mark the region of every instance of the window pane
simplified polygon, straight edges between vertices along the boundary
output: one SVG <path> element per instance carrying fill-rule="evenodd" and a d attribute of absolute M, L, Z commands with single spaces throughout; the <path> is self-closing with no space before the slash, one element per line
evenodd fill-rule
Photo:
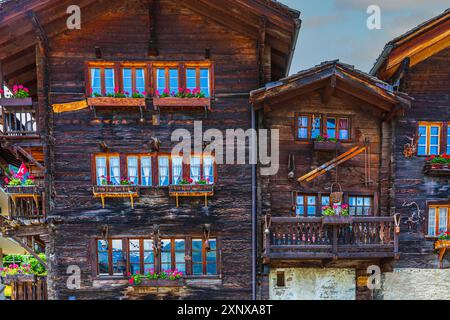
<path fill-rule="evenodd" d="M 124 68 L 123 71 L 123 88 L 124 92 L 132 93 L 132 70 L 129 68 Z"/>
<path fill-rule="evenodd" d="M 418 155 L 425 155 L 427 154 L 426 150 L 426 146 L 419 146 L 418 149 Z"/>
<path fill-rule="evenodd" d="M 153 245 L 153 241 L 154 240 L 144 239 L 144 272 L 147 273 L 154 271 L 155 267 L 154 262 L 155 264 L 154 256 Z"/>
<path fill-rule="evenodd" d="M 339 132 L 339 139 L 342 140 L 349 140 L 349 131 L 346 129 L 340 129 Z"/>
<path fill-rule="evenodd" d="M 97 185 L 102 185 L 104 181 L 105 182 L 106 182 L 107 176 L 106 157 L 96 157 L 96 171 L 97 181 Z"/>
<path fill-rule="evenodd" d="M 169 158 L 167 157 L 159 157 L 158 160 L 159 183 L 160 186 L 168 186 L 169 184 Z"/>
<path fill-rule="evenodd" d="M 175 268 L 179 271 L 184 273 L 185 271 L 185 240 L 183 239 L 175 239 Z"/>
<path fill-rule="evenodd" d="M 135 79 L 136 85 L 136 90 L 140 92 L 138 93 L 142 93 L 145 92 L 145 76 L 144 69 L 142 68 L 138 68 L 135 70 L 136 76 L 136 81 Z"/>
<path fill-rule="evenodd" d="M 321 198 L 322 204 L 321 202 L 322 206 L 329 206 L 330 204 L 330 197 L 328 196 L 322 196 Z"/>
<path fill-rule="evenodd" d="M 448 213 L 448 208 L 439 208 L 439 233 L 442 234 L 442 233 L 447 231 Z"/>
<path fill-rule="evenodd" d="M 191 179 L 195 182 L 198 182 L 201 178 L 201 164 L 200 157 L 194 156 L 190 158 L 190 175 Z"/>
<path fill-rule="evenodd" d="M 331 138 L 335 139 L 336 137 L 336 119 L 334 118 L 327 118 L 327 134 L 329 138 Z"/>
<path fill-rule="evenodd" d="M 446 153 L 450 155 L 450 123 L 448 124 L 447 133 L 447 148 Z"/>
<path fill-rule="evenodd" d="M 101 86 L 101 72 L 99 68 L 92 68 L 91 71 L 91 84 L 92 94 L 97 93 L 97 94 L 101 94 L 102 93 Z"/>
<path fill-rule="evenodd" d="M 105 76 L 105 86 L 106 94 L 110 93 L 114 93 L 115 84 L 114 73 L 114 69 L 110 68 L 106 68 L 105 70 L 104 68 Z"/>
<path fill-rule="evenodd" d="M 309 117 L 305 116 L 302 116 L 298 118 L 298 138 L 301 139 L 308 139 L 308 129 Z"/>
<path fill-rule="evenodd" d="M 308 216 L 315 216 L 316 208 L 315 206 L 308 206 Z"/>
<path fill-rule="evenodd" d="M 318 137 L 321 133 L 321 121 L 320 117 L 315 117 L 312 122 L 312 131 L 311 135 L 312 139 L 314 139 Z"/>
<path fill-rule="evenodd" d="M 307 139 L 308 137 L 308 129 L 306 128 L 299 128 L 298 134 L 298 138 L 301 139 Z"/>
<path fill-rule="evenodd" d="M 127 158 L 128 162 L 128 178 L 133 185 L 138 185 L 138 158 L 136 157 L 129 157 Z"/>
<path fill-rule="evenodd" d="M 170 69 L 169 72 L 169 78 L 170 91 L 173 92 L 178 92 L 179 86 L 178 69 Z"/>
<path fill-rule="evenodd" d="M 123 255 L 122 244 L 122 240 L 112 240 L 112 253 L 113 273 L 115 275 L 124 274 L 126 269 L 126 263 Z"/>
<path fill-rule="evenodd" d="M 196 89 L 197 86 L 196 81 L 196 69 L 194 68 L 190 68 L 186 69 L 186 85 L 187 89 L 193 90 Z"/>
<path fill-rule="evenodd" d="M 209 97 L 210 95 L 210 86 L 209 73 L 209 69 L 207 68 L 204 68 L 200 69 L 200 89 L 202 93 L 204 93 L 206 97 Z"/>
<path fill-rule="evenodd" d="M 430 208 L 429 210 L 428 229 L 428 234 L 432 236 L 436 236 L 436 209 L 434 208 Z"/>
<path fill-rule="evenodd" d="M 120 175 L 120 158 L 118 157 L 111 157 L 109 158 L 110 170 L 110 175 L 111 183 L 114 185 L 119 185 L 121 176 Z"/>
<path fill-rule="evenodd" d="M 172 269 L 171 248 L 171 240 L 162 240 L 161 243 L 161 266 L 162 270 L 170 270 Z"/>
<path fill-rule="evenodd" d="M 179 184 L 182 179 L 183 173 L 183 169 L 182 171 L 183 165 L 183 158 L 181 157 L 173 157 L 172 160 L 172 184 L 177 185 Z"/>
<path fill-rule="evenodd" d="M 152 172 L 151 157 L 142 157 L 141 160 L 141 180 L 142 178 L 141 185 L 144 186 L 151 186 L 152 184 Z"/>
<path fill-rule="evenodd" d="M 102 240 L 98 240 L 98 266 L 99 274 L 103 275 L 108 274 L 109 274 L 108 251 L 108 241 Z"/>
<path fill-rule="evenodd" d="M 137 240 L 129 240 L 129 246 L 130 266 L 130 272 L 131 274 L 135 274 L 140 273 L 140 242 L 137 238 Z"/>
<path fill-rule="evenodd" d="M 157 88 L 161 94 L 163 90 L 166 89 L 166 84 L 165 69 L 157 69 Z"/>
<path fill-rule="evenodd" d="M 192 260 L 193 274 L 195 275 L 199 275 L 203 274 L 203 266 L 202 261 L 203 263 L 202 250 L 203 240 L 199 239 L 193 239 L 192 242 Z"/>
<path fill-rule="evenodd" d="M 214 161 L 212 157 L 211 157 L 208 156 L 203 158 L 203 173 L 205 180 L 207 180 L 210 184 L 214 184 L 214 167 L 213 165 Z"/>

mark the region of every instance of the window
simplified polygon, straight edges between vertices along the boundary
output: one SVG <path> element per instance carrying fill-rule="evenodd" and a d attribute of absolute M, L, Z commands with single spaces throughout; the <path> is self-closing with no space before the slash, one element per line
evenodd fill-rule
<path fill-rule="evenodd" d="M 424 122 L 419 122 L 418 135 L 419 133 L 418 151 L 418 155 L 438 155 L 440 152 L 440 147 L 441 133 L 442 123 Z"/>
<path fill-rule="evenodd" d="M 349 196 L 349 214 L 352 215 L 356 215 L 367 216 L 372 214 L 373 203 L 372 198 L 373 197 L 367 196 Z"/>
<path fill-rule="evenodd" d="M 316 196 L 306 195 L 302 195 L 300 193 L 297 197 L 296 212 L 297 216 L 305 216 L 303 217 L 312 216 L 316 216 Z"/>
<path fill-rule="evenodd" d="M 430 205 L 428 212 L 428 236 L 438 236 L 445 232 L 449 231 L 448 225 L 450 209 L 450 204 L 443 205 Z"/>
<path fill-rule="evenodd" d="M 159 157 L 158 158 L 158 172 L 159 182 L 159 186 L 168 186 L 169 184 L 169 157 L 167 156 L 161 156 Z"/>
<path fill-rule="evenodd" d="M 203 275 L 217 275 L 218 271 L 218 258 L 217 239 L 211 239 L 207 241 L 203 239 L 193 239 L 190 253 L 187 247 L 185 238 L 165 238 L 160 240 L 160 254 L 156 256 L 154 243 L 153 239 L 137 238 L 124 239 L 97 239 L 97 274 L 101 276 L 124 275 L 128 273 L 135 274 L 146 274 L 152 271 L 160 272 L 166 270 L 172 270 L 176 269 L 184 274 Z M 186 255 L 191 255 L 191 259 L 186 261 Z M 191 268 L 186 267 L 188 262 Z"/>
<path fill-rule="evenodd" d="M 144 68 L 128 67 L 122 68 L 123 90 L 124 92 L 128 92 L 131 97 L 132 93 L 137 91 L 141 93 L 146 91 L 145 70 Z"/>
<path fill-rule="evenodd" d="M 97 243 L 98 269 L 98 273 L 101 275 L 124 275 L 126 270 L 126 260 L 124 256 L 123 243 L 122 239 L 111 239 L 107 240 L 98 240 Z"/>
<path fill-rule="evenodd" d="M 172 93 L 172 92 L 177 93 L 179 89 L 179 72 L 178 68 L 171 68 L 168 67 L 164 68 L 158 68 L 156 72 L 156 78 L 157 86 L 156 86 L 158 91 L 162 92 L 167 89 Z"/>
<path fill-rule="evenodd" d="M 203 175 L 205 180 L 209 181 L 210 184 L 214 184 L 214 161 L 213 157 L 207 156 L 206 155 L 203 159 Z"/>
<path fill-rule="evenodd" d="M 183 157 L 172 157 L 172 184 L 177 185 L 178 185 L 183 178 Z"/>
<path fill-rule="evenodd" d="M 138 157 L 134 156 L 127 158 L 128 172 L 128 178 L 130 182 L 134 185 L 138 185 L 139 183 L 139 174 Z"/>
<path fill-rule="evenodd" d="M 210 72 L 209 68 L 195 67 L 188 67 L 186 70 L 186 88 L 191 90 L 191 91 L 197 88 L 203 93 L 204 93 L 206 97 L 210 97 L 211 93 L 210 86 Z"/>
<path fill-rule="evenodd" d="M 116 185 L 120 185 L 120 159 L 118 155 L 116 156 L 95 156 L 96 174 L 96 179 L 97 185 L 109 184 Z"/>
<path fill-rule="evenodd" d="M 198 156 L 192 156 L 190 159 L 190 177 L 194 182 L 198 182 L 201 178 L 201 158 Z"/>
<path fill-rule="evenodd" d="M 115 72 L 113 67 L 95 67 L 89 68 L 89 79 L 90 87 L 93 96 L 96 93 L 101 95 L 110 94 L 114 93 L 114 88 L 116 87 L 115 80 Z"/>
<path fill-rule="evenodd" d="M 297 123 L 297 138 L 301 140 L 315 139 L 320 135 L 328 135 L 329 138 L 340 140 L 350 140 L 350 118 L 346 117 L 336 116 L 319 115 L 309 114 L 310 115 L 304 114 L 306 115 L 298 115 L 296 125 Z M 323 128 L 322 125 L 322 119 L 323 121 Z"/>
<path fill-rule="evenodd" d="M 450 126 L 448 125 L 449 121 L 447 124 L 447 147 L 446 152 L 449 156 L 450 154 Z"/>
<path fill-rule="evenodd" d="M 218 273 L 217 268 L 217 244 L 215 239 L 209 239 L 208 244 L 210 248 L 206 248 L 206 240 L 202 239 L 192 239 L 192 273 L 195 275 L 215 275 Z"/>
<path fill-rule="evenodd" d="M 152 184 L 152 158 L 148 156 L 143 156 L 145 157 L 141 157 L 141 185 L 144 186 L 151 186 Z"/>

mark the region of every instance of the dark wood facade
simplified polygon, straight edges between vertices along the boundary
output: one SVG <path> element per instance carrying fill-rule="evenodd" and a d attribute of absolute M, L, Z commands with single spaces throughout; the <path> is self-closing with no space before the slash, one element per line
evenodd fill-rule
<path fill-rule="evenodd" d="M 391 213 L 394 199 L 390 191 L 392 184 L 392 120 L 410 105 L 406 96 L 394 94 L 386 85 L 348 65 L 334 61 L 325 63 L 282 80 L 272 86 L 252 92 L 251 99 L 258 113 L 260 128 L 279 129 L 280 141 L 280 169 L 276 175 L 268 177 L 259 176 L 258 181 L 259 206 L 262 229 L 261 254 L 262 275 L 259 298 L 269 298 L 267 269 L 322 267 L 335 268 L 355 268 L 358 276 L 364 274 L 368 265 L 375 264 L 385 268 L 399 255 L 395 220 Z M 321 135 L 327 132 L 328 119 L 348 119 L 348 135 L 335 150 L 316 150 L 314 139 L 310 135 L 305 139 L 299 139 L 299 117 L 315 115 L 323 120 L 320 124 Z M 343 203 L 351 204 L 351 198 L 362 197 L 370 201 L 370 209 L 364 213 L 355 211 L 353 220 L 346 226 L 323 225 L 322 208 L 325 204 L 322 199 L 329 197 L 331 192 L 343 190 Z M 311 181 L 296 181 L 300 177 L 356 147 L 365 147 L 365 150 Z M 357 288 L 356 297 L 362 299 L 370 298 L 370 291 Z M 315 200 L 309 205 L 305 204 L 311 197 Z M 303 208 L 299 214 L 298 207 Z"/>
<path fill-rule="evenodd" d="M 252 226 L 251 165 L 218 165 L 215 170 L 214 194 L 206 207 L 203 198 L 182 198 L 177 209 L 175 198 L 170 196 L 168 187 L 140 187 L 132 209 L 129 199 L 105 199 L 104 209 L 99 198 L 94 198 L 93 187 L 96 183 L 95 155 L 119 155 L 122 173 L 126 175 L 127 155 L 153 156 L 153 166 L 158 155 L 169 155 L 175 143 L 171 142 L 172 130 L 183 128 L 193 132 L 194 121 L 203 121 L 203 130 L 214 128 L 223 131 L 230 128 L 251 128 L 251 114 L 247 94 L 265 81 L 286 75 L 290 62 L 299 26 L 298 13 L 272 1 L 134 1 L 101 3 L 96 1 L 80 1 L 82 25 L 80 30 L 66 30 L 67 8 L 72 2 L 39 1 L 5 2 L 0 21 L 2 29 L 10 30 L 0 38 L 5 45 L 0 52 L 0 61 L 7 66 L 4 78 L 9 85 L 20 82 L 28 84 L 39 111 L 39 124 L 45 170 L 45 198 L 48 211 L 47 227 L 48 295 L 50 299 L 117 299 L 125 297 L 128 284 L 129 261 L 123 275 L 103 276 L 99 274 L 97 240 L 102 239 L 122 241 L 124 254 L 128 256 L 128 239 L 185 239 L 186 285 L 180 290 L 165 292 L 149 292 L 141 298 L 154 299 L 252 299 Z M 156 65 L 176 66 L 182 75 L 186 64 L 205 64 L 209 66 L 212 97 L 210 111 L 203 108 L 155 108 L 151 99 L 147 99 L 146 108 L 132 107 L 96 107 L 61 113 L 52 113 L 52 105 L 83 100 L 89 95 L 89 64 L 113 64 L 118 78 L 123 63 L 144 65 L 148 93 L 155 94 Z M 216 271 L 204 276 L 192 276 L 192 239 L 204 239 L 206 229 L 211 239 L 216 239 Z M 81 288 L 73 291 L 67 288 L 68 266 L 81 267 Z M 153 136 L 162 143 L 159 151 L 151 150 Z M 27 71 L 13 69 L 22 59 Z M 24 26 L 14 31 L 10 29 L 13 23 Z M 31 28 L 31 35 L 19 33 Z M 179 87 L 186 86 L 181 76 Z M 231 9 L 237 13 L 232 16 L 227 11 Z M 20 43 L 9 45 L 16 38 Z M 154 266 L 162 269 L 161 261 Z"/>

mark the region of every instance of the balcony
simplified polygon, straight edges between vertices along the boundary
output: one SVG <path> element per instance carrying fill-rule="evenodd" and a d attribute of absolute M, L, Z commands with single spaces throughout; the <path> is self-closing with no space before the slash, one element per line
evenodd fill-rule
<path fill-rule="evenodd" d="M 264 259 L 265 263 L 276 260 L 304 260 L 371 259 L 398 258 L 398 237 L 394 217 L 353 217 L 348 224 L 323 224 L 323 218 L 271 218 L 265 228 L 264 241 Z"/>
<path fill-rule="evenodd" d="M 20 105 L 22 106 L 13 105 L 9 106 L 2 106 L 2 125 L 3 129 L 1 134 L 4 139 L 16 142 L 30 142 L 34 140 L 38 142 L 41 140 L 39 135 L 36 111 L 32 105 Z"/>
<path fill-rule="evenodd" d="M 40 224 L 44 222 L 46 217 L 42 197 L 42 188 L 35 186 L 8 186 L 4 188 L 8 196 L 10 208 L 9 213 L 9 219 L 13 221 L 17 224 L 25 225 L 36 224 Z"/>

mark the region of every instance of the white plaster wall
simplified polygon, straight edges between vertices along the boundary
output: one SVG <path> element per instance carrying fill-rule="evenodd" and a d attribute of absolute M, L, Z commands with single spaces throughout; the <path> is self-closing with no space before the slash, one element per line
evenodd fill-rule
<path fill-rule="evenodd" d="M 314 268 L 287 268 L 285 269 L 271 269 L 269 277 L 269 285 L 270 299 L 275 300 L 354 300 L 356 295 L 355 269 L 338 269 L 328 268 L 324 269 Z M 285 271 L 285 287 L 277 287 L 277 271 Z"/>
<path fill-rule="evenodd" d="M 450 269 L 428 269 L 406 268 L 397 268 L 392 273 L 383 273 L 381 280 L 381 290 L 377 290 L 376 295 L 377 299 L 392 300 L 450 300 Z"/>

